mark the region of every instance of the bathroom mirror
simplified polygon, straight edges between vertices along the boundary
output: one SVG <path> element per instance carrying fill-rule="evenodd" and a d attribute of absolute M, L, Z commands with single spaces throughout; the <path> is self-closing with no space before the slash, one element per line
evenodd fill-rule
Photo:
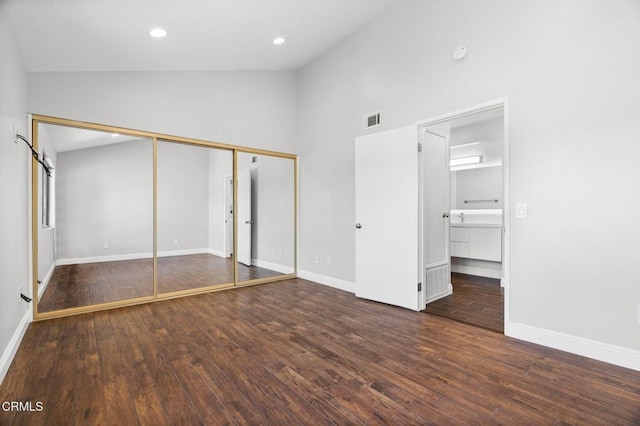
<path fill-rule="evenodd" d="M 44 313 L 122 301 L 151 298 L 154 292 L 153 259 L 153 139 L 41 122 L 37 126 L 38 151 L 53 167 L 48 174 L 42 166 L 37 167 L 37 216 L 34 220 L 34 235 L 37 227 L 37 267 L 38 289 L 36 297 L 38 312 Z"/>
<path fill-rule="evenodd" d="M 504 137 L 504 127 L 503 108 L 497 108 L 460 118 L 452 122 L 450 127 L 451 195 L 451 210 L 464 210 L 503 209 L 503 192 L 502 185 L 503 175 L 502 164 Z"/>
<path fill-rule="evenodd" d="M 284 276 L 295 273 L 296 266 L 295 221 L 296 204 L 295 167 L 295 160 L 291 158 L 244 152 L 239 152 L 237 158 L 237 252 L 238 281 L 242 284 L 256 282 L 273 277 Z"/>
<path fill-rule="evenodd" d="M 232 258 L 233 236 L 233 189 L 232 185 L 233 163 L 233 154 L 231 150 L 159 140 L 157 146 L 157 241 L 158 291 L 159 295 L 173 294 L 234 283 L 234 266 Z"/>

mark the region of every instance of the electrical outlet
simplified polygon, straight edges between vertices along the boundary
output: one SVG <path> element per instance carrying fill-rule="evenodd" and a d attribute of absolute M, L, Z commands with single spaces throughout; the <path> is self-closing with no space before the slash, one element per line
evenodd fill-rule
<path fill-rule="evenodd" d="M 174 245 L 178 245 L 180 241 L 178 240 L 180 239 L 174 239 L 173 242 Z"/>
<path fill-rule="evenodd" d="M 25 285 L 21 284 L 19 286 L 19 293 L 18 298 L 19 296 L 19 301 L 22 302 L 23 300 L 21 295 L 24 294 L 24 286 Z"/>
<path fill-rule="evenodd" d="M 17 129 L 17 127 L 14 123 L 13 128 L 12 139 L 17 145 L 18 141 L 17 134 L 18 134 Z"/>
<path fill-rule="evenodd" d="M 319 264 L 320 262 L 320 258 L 319 254 L 316 254 L 314 257 L 314 262 L 315 264 Z"/>
<path fill-rule="evenodd" d="M 108 242 L 104 242 L 103 244 L 103 248 L 106 249 L 110 248 L 109 247 L 109 243 Z"/>
<path fill-rule="evenodd" d="M 331 256 L 327 256 L 326 260 L 326 264 L 327 266 L 331 266 L 332 262 Z"/>
<path fill-rule="evenodd" d="M 282 247 L 279 252 L 279 256 L 282 257 L 284 257 L 284 250 Z"/>

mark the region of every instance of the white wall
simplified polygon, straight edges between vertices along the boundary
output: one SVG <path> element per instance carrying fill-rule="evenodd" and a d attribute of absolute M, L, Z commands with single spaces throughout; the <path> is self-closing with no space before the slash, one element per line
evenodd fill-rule
<path fill-rule="evenodd" d="M 510 112 L 511 203 L 528 202 L 529 219 L 511 219 L 511 321 L 532 327 L 640 351 L 640 326 L 637 319 L 640 291 L 637 282 L 637 255 L 640 251 L 640 221 L 617 221 L 611 213 L 640 211 L 637 183 L 640 127 L 637 102 L 640 97 L 640 57 L 632 54 L 640 37 L 640 3 L 634 0 L 547 1 L 463 0 L 435 1 L 417 0 L 383 16 L 300 71 L 298 136 L 301 156 L 301 269 L 345 281 L 354 281 L 354 138 L 362 133 L 362 116 L 381 110 L 384 131 L 508 95 Z M 471 52 L 466 60 L 456 64 L 451 57 L 454 47 L 465 43 Z M 333 266 L 313 263 L 313 253 L 332 254 Z"/>
<path fill-rule="evenodd" d="M 456 174 L 455 180 L 456 192 L 455 209 L 503 209 L 502 168 L 498 166 L 496 167 L 488 167 L 463 170 L 452 172 Z M 465 203 L 465 200 L 498 200 L 498 202 L 483 202 Z"/>
<path fill-rule="evenodd" d="M 15 41 L 12 28 L 0 3 L 0 85 L 0 222 L 3 227 L 0 243 L 0 383 L 3 378 L 14 354 L 29 317 L 27 313 L 29 307 L 27 303 L 19 301 L 18 287 L 23 284 L 29 295 L 31 286 L 29 268 L 29 231 L 30 225 L 28 203 L 30 192 L 29 178 L 31 159 L 30 152 L 24 142 L 14 143 L 14 125 L 21 135 L 27 136 L 27 82 Z"/>
<path fill-rule="evenodd" d="M 58 262 L 73 263 L 80 260 L 89 261 L 93 258 L 153 253 L 153 145 L 150 139 L 140 139 L 121 143 L 58 153 L 56 172 L 56 250 Z"/>
<path fill-rule="evenodd" d="M 233 72 L 89 72 L 67 73 L 28 73 L 29 93 L 28 107 L 30 112 L 181 136 L 191 137 L 230 144 L 288 152 L 295 152 L 295 125 L 297 113 L 295 107 L 295 73 L 286 71 L 237 71 Z"/>
<path fill-rule="evenodd" d="M 158 253 L 187 250 L 209 251 L 209 211 L 210 205 L 209 196 L 209 148 L 165 142 L 158 142 L 158 182 Z"/>
<path fill-rule="evenodd" d="M 97 260 L 101 257 L 151 255 L 153 248 L 153 213 L 152 146 L 150 140 L 137 140 L 107 146 L 60 153 L 57 168 L 58 222 L 56 227 L 59 259 L 64 262 Z M 232 154 L 227 151 L 212 150 L 208 148 L 158 141 L 158 250 L 161 255 L 179 252 L 207 252 L 211 249 L 220 252 L 223 248 L 224 211 L 224 175 L 232 172 Z M 216 237 L 212 246 L 209 238 L 213 233 Z M 105 241 L 110 245 L 104 249 Z"/>

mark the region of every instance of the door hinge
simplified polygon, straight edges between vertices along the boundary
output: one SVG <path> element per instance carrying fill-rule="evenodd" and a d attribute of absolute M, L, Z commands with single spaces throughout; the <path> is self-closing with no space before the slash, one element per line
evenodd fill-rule
<path fill-rule="evenodd" d="M 418 152 L 422 152 L 422 145 L 423 144 L 419 143 L 418 142 L 417 147 Z"/>
<path fill-rule="evenodd" d="M 418 292 L 422 291 L 422 283 L 420 283 L 422 282 L 418 283 Z"/>

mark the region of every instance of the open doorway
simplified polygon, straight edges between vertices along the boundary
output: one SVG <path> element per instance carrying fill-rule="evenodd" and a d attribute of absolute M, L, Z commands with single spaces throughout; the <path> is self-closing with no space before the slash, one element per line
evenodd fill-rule
<path fill-rule="evenodd" d="M 424 129 L 446 135 L 448 141 L 450 162 L 449 195 L 448 218 L 448 255 L 450 260 L 452 293 L 431 301 L 426 305 L 427 312 L 502 332 L 506 321 L 505 289 L 508 285 L 508 201 L 508 125 L 506 100 L 499 100 L 488 104 L 439 117 L 421 123 Z"/>

